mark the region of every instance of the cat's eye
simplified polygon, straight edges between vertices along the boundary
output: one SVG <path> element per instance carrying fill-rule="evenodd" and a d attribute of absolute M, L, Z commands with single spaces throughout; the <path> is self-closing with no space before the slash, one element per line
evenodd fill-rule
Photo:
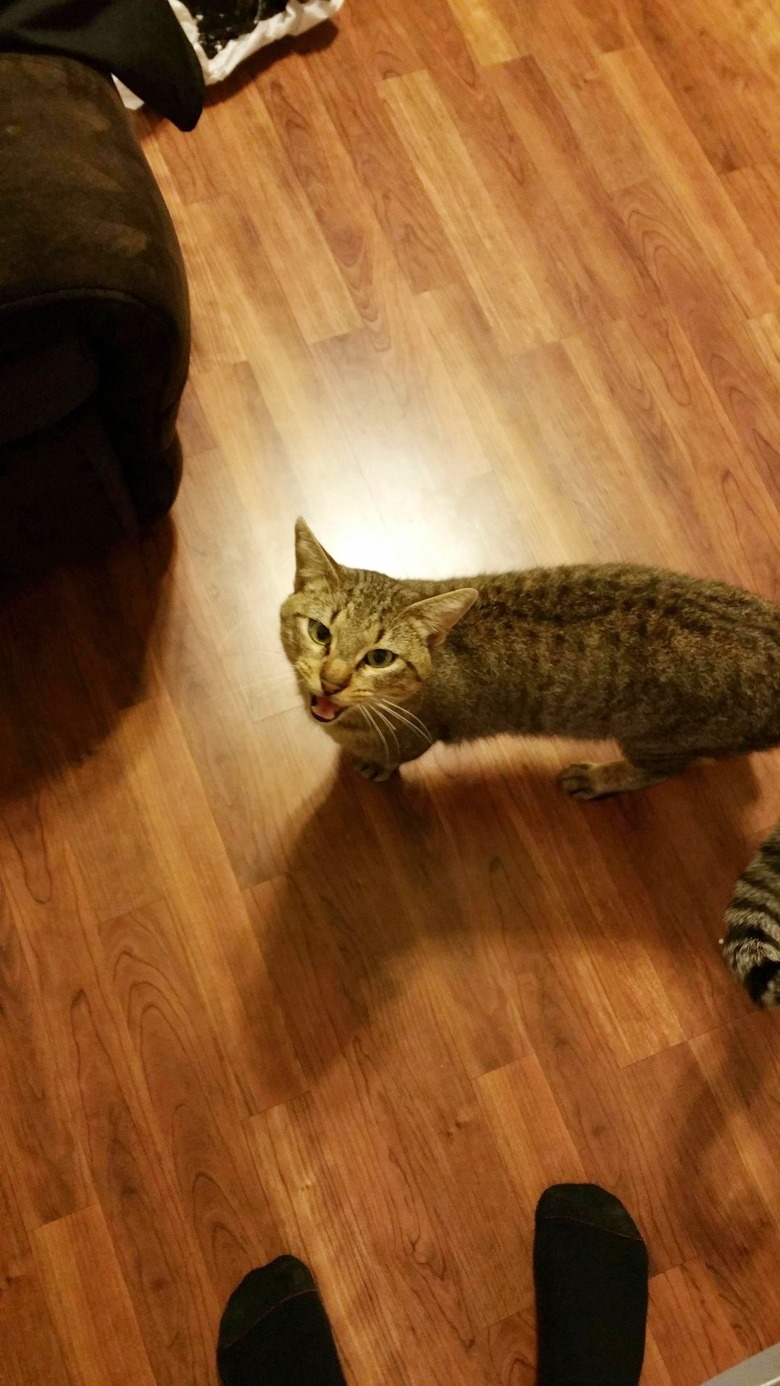
<path fill-rule="evenodd" d="M 308 632 L 312 640 L 317 644 L 321 646 L 327 646 L 331 638 L 331 633 L 328 627 L 322 622 L 316 619 L 312 618 L 308 622 Z"/>
<path fill-rule="evenodd" d="M 382 648 L 376 648 L 369 651 L 364 658 L 364 663 L 369 667 L 378 669 L 387 668 L 393 663 L 396 658 L 395 654 L 390 650 Z"/>

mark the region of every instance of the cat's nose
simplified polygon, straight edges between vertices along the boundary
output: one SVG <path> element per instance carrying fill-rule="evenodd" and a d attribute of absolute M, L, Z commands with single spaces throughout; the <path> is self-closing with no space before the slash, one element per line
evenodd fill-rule
<path fill-rule="evenodd" d="M 337 657 L 331 656 L 323 662 L 320 672 L 321 685 L 325 696 L 335 694 L 344 689 L 350 680 L 352 669 L 348 662 Z"/>

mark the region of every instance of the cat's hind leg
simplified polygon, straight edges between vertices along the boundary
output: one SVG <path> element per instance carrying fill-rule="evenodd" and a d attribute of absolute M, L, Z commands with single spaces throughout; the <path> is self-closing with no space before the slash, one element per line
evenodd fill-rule
<path fill-rule="evenodd" d="M 691 754 L 671 753 L 631 753 L 627 751 L 624 759 L 609 762 L 573 764 L 566 769 L 558 776 L 558 783 L 567 795 L 578 800 L 591 800 L 646 788 L 682 773 L 695 757 Z"/>

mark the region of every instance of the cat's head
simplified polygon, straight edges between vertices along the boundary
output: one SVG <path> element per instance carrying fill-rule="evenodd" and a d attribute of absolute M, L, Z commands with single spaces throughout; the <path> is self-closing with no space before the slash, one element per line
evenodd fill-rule
<path fill-rule="evenodd" d="M 312 715 L 322 722 L 332 722 L 350 707 L 385 701 L 402 705 L 413 699 L 432 671 L 431 654 L 479 595 L 474 588 L 463 588 L 409 603 L 408 593 L 398 581 L 373 571 L 342 567 L 329 556 L 302 519 L 296 523 L 296 586 L 281 608 L 281 630 L 284 649 L 309 700 Z"/>

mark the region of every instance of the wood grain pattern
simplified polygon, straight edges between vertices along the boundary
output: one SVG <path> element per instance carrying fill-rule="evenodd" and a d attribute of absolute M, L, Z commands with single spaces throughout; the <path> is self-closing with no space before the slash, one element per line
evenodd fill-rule
<path fill-rule="evenodd" d="M 195 989 L 183 949 L 176 949 L 177 929 L 168 907 L 162 904 L 107 922 L 100 931 L 107 966 L 123 1007 L 127 1027 L 149 1091 L 156 1122 L 166 1140 L 180 1196 L 218 1296 L 224 1301 L 238 1282 L 275 1243 L 275 1230 L 260 1190 L 254 1191 L 250 1155 L 241 1138 L 242 1129 L 224 1070 L 225 1062 L 208 1023 L 206 1009 Z"/>
<path fill-rule="evenodd" d="M 2 1146 L 2 1167 L 0 1171 L 0 1330 L 4 1346 L 2 1372 L 9 1381 L 51 1380 L 70 1384 L 72 1379 L 68 1371 L 60 1337 L 53 1322 L 30 1242 L 8 1173 L 9 1161 L 5 1149 Z M 57 1228 L 70 1220 L 66 1217 L 51 1224 Z"/>
<path fill-rule="evenodd" d="M 35 1236 L 36 1253 L 49 1302 L 55 1314 L 72 1381 L 80 1385 L 100 1379 L 109 1383 L 129 1382 L 129 1386 L 151 1386 L 156 1379 L 146 1352 L 109 1233 L 99 1208 L 91 1207 L 39 1229 Z"/>
<path fill-rule="evenodd" d="M 389 81 L 383 88 L 383 96 L 393 116 L 394 122 L 414 161 L 427 192 L 437 210 L 455 250 L 463 274 L 472 289 L 503 349 L 520 351 L 556 336 L 552 318 L 496 208 L 429 74 L 424 72 Z"/>
<path fill-rule="evenodd" d="M 267 52 L 212 94 L 199 128 L 187 137 L 144 114 L 135 122 L 182 239 L 192 291 L 194 357 L 180 422 L 186 474 L 172 525 L 94 566 L 37 582 L 0 607 L 0 1368 L 1 1386 L 215 1386 L 214 1343 L 223 1301 L 247 1269 L 287 1250 L 307 1258 L 320 1279 L 351 1386 L 531 1386 L 535 1379 L 532 1220 L 540 1191 L 554 1180 L 597 1180 L 623 1197 L 647 1236 L 653 1281 L 643 1386 L 691 1386 L 780 1338 L 780 1017 L 754 1013 L 723 967 L 715 941 L 734 879 L 780 812 L 778 757 L 706 767 L 630 800 L 579 807 L 558 795 L 554 774 L 577 747 L 506 742 L 433 752 L 381 789 L 358 780 L 302 711 L 278 642 L 278 606 L 291 581 L 293 517 L 301 512 L 343 561 L 428 574 L 615 558 L 660 563 L 742 583 L 780 600 L 780 158 L 780 27 L 772 0 L 516 0 L 348 0 L 337 22 Z"/>

